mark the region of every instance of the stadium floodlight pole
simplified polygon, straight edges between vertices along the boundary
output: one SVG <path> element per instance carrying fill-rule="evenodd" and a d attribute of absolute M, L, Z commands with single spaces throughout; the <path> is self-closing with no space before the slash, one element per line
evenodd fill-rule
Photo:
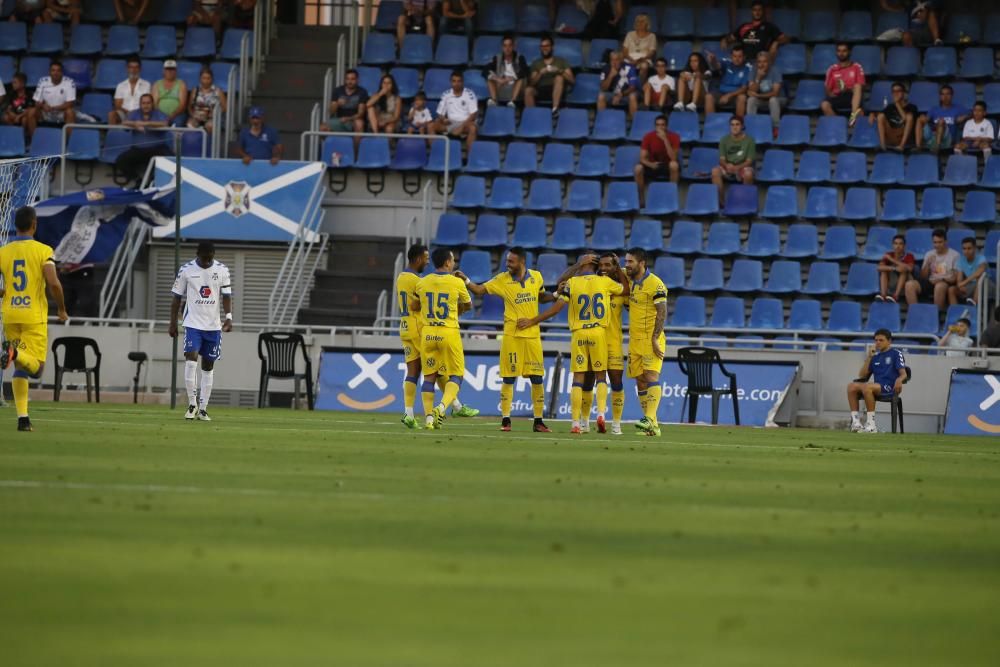
<path fill-rule="evenodd" d="M 176 275 L 180 267 L 180 244 L 181 222 L 181 150 L 182 142 L 180 133 L 174 133 L 175 163 L 175 197 L 174 201 L 175 211 L 174 274 Z M 178 342 L 178 336 L 173 336 L 172 342 L 171 387 L 170 406 L 172 410 L 176 408 L 177 386 Z"/>

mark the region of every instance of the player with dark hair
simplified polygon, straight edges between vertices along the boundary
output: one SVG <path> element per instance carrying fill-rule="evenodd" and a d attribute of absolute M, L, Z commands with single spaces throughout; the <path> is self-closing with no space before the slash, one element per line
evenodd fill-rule
<path fill-rule="evenodd" d="M 662 389 L 659 379 L 666 345 L 663 330 L 667 312 L 667 289 L 660 278 L 650 272 L 647 266 L 647 253 L 641 248 L 635 247 L 627 250 L 625 267 L 630 283 L 629 307 L 630 311 L 629 333 L 628 376 L 636 379 L 638 398 L 644 414 L 643 418 L 635 424 L 636 428 L 650 436 L 661 436 L 657 415 Z"/>
<path fill-rule="evenodd" d="M 876 398 L 889 397 L 901 394 L 903 382 L 906 378 L 905 362 L 902 351 L 891 347 L 892 333 L 887 329 L 876 330 L 874 337 L 874 346 L 869 349 L 865 360 L 857 376 L 862 380 L 849 383 L 847 389 L 848 401 L 851 413 L 851 432 L 877 433 L 875 417 Z M 859 404 L 862 397 L 865 403 L 867 415 L 867 423 L 863 427 L 859 415 Z"/>
<path fill-rule="evenodd" d="M 613 296 L 609 304 L 609 318 L 606 334 L 608 353 L 607 372 L 597 374 L 594 398 L 597 416 L 596 421 L 598 432 L 606 433 L 606 423 L 605 418 L 609 383 L 612 402 L 612 418 L 611 431 L 612 435 L 622 435 L 621 420 L 624 407 L 624 390 L 623 383 L 624 363 L 622 317 L 623 311 L 628 302 L 628 296 Z M 605 252 L 599 256 L 598 274 L 613 277 L 620 268 L 619 259 L 615 253 Z"/>

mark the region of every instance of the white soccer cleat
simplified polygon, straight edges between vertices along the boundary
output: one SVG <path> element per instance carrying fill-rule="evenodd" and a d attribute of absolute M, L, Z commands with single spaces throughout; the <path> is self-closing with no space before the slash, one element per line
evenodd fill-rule
<path fill-rule="evenodd" d="M 589 423 L 585 423 L 587 424 L 581 424 L 580 429 L 580 433 L 584 434 L 588 434 L 590 431 L 590 427 Z"/>
<path fill-rule="evenodd" d="M 614 423 L 613 421 L 610 432 L 614 436 L 619 436 L 623 434 L 620 423 Z"/>
<path fill-rule="evenodd" d="M 187 420 L 192 420 L 196 419 L 197 415 L 197 407 L 194 405 L 189 405 L 183 417 Z"/>
<path fill-rule="evenodd" d="M 206 410 L 202 409 L 198 411 L 197 419 L 200 421 L 204 421 L 208 422 L 212 421 L 211 417 L 208 414 Z"/>
<path fill-rule="evenodd" d="M 878 429 L 874 423 L 868 423 L 863 430 L 864 433 L 878 433 Z"/>
<path fill-rule="evenodd" d="M 861 422 L 857 420 L 851 421 L 850 430 L 851 432 L 856 433 L 861 432 L 864 428 Z"/>

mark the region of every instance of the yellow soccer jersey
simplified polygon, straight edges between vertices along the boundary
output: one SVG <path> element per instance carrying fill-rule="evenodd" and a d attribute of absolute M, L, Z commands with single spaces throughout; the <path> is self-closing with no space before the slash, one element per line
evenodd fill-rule
<path fill-rule="evenodd" d="M 411 313 L 409 306 L 410 297 L 414 292 L 415 287 L 421 276 L 411 269 L 406 269 L 396 277 L 396 292 L 400 313 L 399 333 L 401 338 L 415 338 L 419 335 L 421 327 L 421 319 L 418 313 Z"/>
<path fill-rule="evenodd" d="M 53 262 L 53 249 L 27 236 L 16 236 L 0 249 L 0 270 L 3 276 L 5 289 L 2 302 L 2 315 L 5 323 L 37 324 L 46 322 L 48 317 L 48 303 L 46 295 L 46 283 L 43 271 L 44 264 Z"/>
<path fill-rule="evenodd" d="M 656 304 L 665 303 L 667 298 L 667 289 L 659 278 L 647 270 L 645 274 L 641 279 L 631 282 L 629 301 L 630 312 L 629 316 L 630 322 L 629 330 L 631 345 L 640 344 L 651 344 L 652 337 L 656 316 Z"/>
<path fill-rule="evenodd" d="M 470 303 L 471 299 L 463 281 L 451 274 L 435 272 L 420 279 L 414 286 L 413 298 L 419 301 L 422 326 L 432 326 L 458 329 L 458 304 L 463 303 Z"/>
<path fill-rule="evenodd" d="M 608 319 L 606 336 L 610 349 L 613 344 L 617 344 L 620 354 L 623 338 L 622 320 L 623 318 L 623 310 L 628 301 L 628 297 L 616 296 L 611 298 L 611 308 Z"/>
<path fill-rule="evenodd" d="M 489 294 L 500 296 L 504 301 L 504 337 L 511 336 L 519 338 L 540 338 L 540 326 L 535 326 L 521 330 L 517 330 L 517 321 L 522 318 L 529 319 L 538 316 L 538 297 L 544 293 L 544 282 L 540 272 L 533 270 L 527 270 L 523 281 L 518 281 L 508 271 L 497 275 L 483 285 Z"/>
<path fill-rule="evenodd" d="M 567 302 L 569 310 L 568 318 L 570 330 L 574 331 L 596 327 L 608 327 L 611 297 L 622 294 L 624 287 L 613 279 L 595 274 L 584 274 L 570 278 L 560 295 L 561 299 Z"/>

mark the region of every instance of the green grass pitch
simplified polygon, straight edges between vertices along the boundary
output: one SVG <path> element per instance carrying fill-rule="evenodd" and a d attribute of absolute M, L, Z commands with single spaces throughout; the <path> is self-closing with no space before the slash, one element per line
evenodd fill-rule
<path fill-rule="evenodd" d="M 1000 665 L 1000 439 L 668 426 L 661 437 L 568 436 L 565 422 L 551 436 L 529 433 L 529 419 L 502 435 L 493 419 L 448 420 L 443 431 L 408 432 L 390 415 L 215 409 L 213 423 L 189 423 L 165 408 L 35 404 L 35 433 L 17 433 L 11 411 L 0 413 L 7 432 L 0 440 L 0 654 L 4 665 L 304 666 L 308 665 L 470 667 L 697 665 L 893 666 Z"/>

